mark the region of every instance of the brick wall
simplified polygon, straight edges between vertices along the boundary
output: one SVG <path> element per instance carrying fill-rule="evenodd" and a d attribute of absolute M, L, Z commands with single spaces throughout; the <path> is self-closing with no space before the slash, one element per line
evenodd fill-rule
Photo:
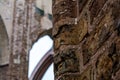
<path fill-rule="evenodd" d="M 53 3 L 53 20 L 54 26 L 53 30 L 54 44 L 54 52 L 55 50 L 54 58 L 55 80 L 120 80 L 119 73 L 120 75 L 120 10 L 119 12 L 120 5 L 120 1 L 118 0 L 72 0 L 74 1 L 67 0 L 63 0 L 57 1 L 59 0 L 54 0 Z"/>

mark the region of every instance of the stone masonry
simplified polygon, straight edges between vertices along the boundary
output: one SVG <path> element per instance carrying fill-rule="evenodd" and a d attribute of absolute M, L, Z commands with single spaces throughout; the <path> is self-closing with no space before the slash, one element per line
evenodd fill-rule
<path fill-rule="evenodd" d="M 118 0 L 53 0 L 53 22 L 54 26 L 53 30 L 54 46 L 54 53 L 55 51 L 54 58 L 54 64 L 55 80 L 120 80 L 120 29 L 120 1 Z"/>
<path fill-rule="evenodd" d="M 6 27 L 10 34 L 9 35 L 7 31 L 8 37 L 7 37 L 9 42 L 6 42 L 5 40 L 5 44 L 9 43 L 8 56 L 10 58 L 8 62 L 4 64 L 0 64 L 0 80 L 28 80 L 28 54 L 31 47 L 33 43 L 37 41 L 38 38 L 46 34 L 48 34 L 53 37 L 54 41 L 54 66 L 55 80 L 120 80 L 120 25 L 120 0 L 53 0 L 52 4 L 53 16 L 53 26 L 55 27 L 49 29 L 41 28 L 41 16 L 36 13 L 35 12 L 35 5 L 34 7 L 35 0 L 13 0 L 13 17 L 12 15 L 13 19 L 11 22 L 10 27 L 9 26 Z M 5 55 L 1 53 L 0 52 L 0 63 L 4 62 L 6 58 L 1 57 L 2 56 L 6 56 L 7 52 Z M 7 34 L 2 30 L 3 28 L 3 23 L 0 23 L 0 35 L 3 36 L 3 33 Z M 2 42 L 3 37 L 0 37 L 1 38 L 0 44 L 1 46 Z M 9 31 L 8 27 L 11 29 Z M 1 10 L 0 10 L 1 13 L 3 11 Z M 5 0 L 0 0 L 3 1 Z"/>

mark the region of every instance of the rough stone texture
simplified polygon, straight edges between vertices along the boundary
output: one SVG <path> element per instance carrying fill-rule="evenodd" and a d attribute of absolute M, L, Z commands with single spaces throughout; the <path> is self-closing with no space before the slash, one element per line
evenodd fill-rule
<path fill-rule="evenodd" d="M 27 44 L 28 40 L 28 36 L 27 38 L 28 32 L 28 5 L 27 7 L 28 3 L 29 2 L 22 0 L 17 0 L 16 2 L 15 0 L 14 12 L 13 21 L 13 25 L 11 45 L 10 63 L 9 68 L 10 68 L 9 71 L 9 76 L 10 76 L 9 80 L 27 80 L 27 75 L 28 73 L 27 68 L 28 62 L 27 58 L 28 52 L 27 48 L 28 42 Z"/>
<path fill-rule="evenodd" d="M 8 72 L 9 66 L 7 65 L 3 65 L 5 66 L 0 66 L 0 80 L 8 80 L 9 79 L 8 76 Z"/>
<path fill-rule="evenodd" d="M 120 0 L 53 0 L 53 21 L 54 27 L 52 31 L 53 36 L 54 40 L 54 53 L 55 51 L 54 58 L 55 80 L 120 80 L 120 25 Z M 5 80 L 27 80 L 28 58 L 28 51 L 33 43 L 40 37 L 46 34 L 52 35 L 51 34 L 51 29 L 46 29 L 41 27 L 41 20 L 47 17 L 44 16 L 44 18 L 38 14 L 35 13 L 34 1 L 32 0 L 15 0 L 13 18 L 13 27 L 11 32 L 12 32 L 9 36 L 12 34 L 10 42 L 10 58 L 9 67 L 4 65 L 1 67 L 0 65 L 0 79 Z M 0 34 L 4 34 L 1 31 L 0 32 Z M 2 57 L 0 60 L 3 62 L 1 59 L 5 59 Z M 0 26 L 0 31 L 2 29 Z M 0 39 L 1 40 L 4 38 Z"/>
<path fill-rule="evenodd" d="M 54 26 L 53 30 L 54 46 L 54 52 L 55 52 L 54 56 L 55 80 L 120 80 L 120 77 L 117 75 L 120 75 L 120 24 L 120 9 L 119 11 L 120 5 L 120 1 L 118 0 L 74 0 L 69 3 L 69 0 L 54 0 L 53 3 L 53 22 Z M 74 22 L 73 18 L 77 19 L 77 24 L 75 23 Z M 73 11 L 68 13 L 70 14 L 63 12 L 67 10 L 69 11 Z M 64 3 L 68 2 L 67 3 L 67 4 Z"/>
<path fill-rule="evenodd" d="M 9 63 L 9 69 L 5 71 L 9 72 L 8 73 L 8 75 L 4 75 L 0 74 L 0 76 L 3 76 L 0 79 L 4 80 L 6 79 L 2 78 L 6 76 L 8 78 L 5 80 L 28 80 L 28 53 L 30 49 L 31 48 L 33 43 L 35 43 L 38 39 L 39 38 L 45 35 L 51 35 L 52 30 L 51 32 L 52 25 L 49 27 L 51 28 L 46 27 L 47 24 L 47 26 L 53 22 L 50 19 L 48 24 L 47 20 L 48 22 L 48 16 L 44 14 L 44 16 L 39 15 L 36 15 L 35 8 L 34 3 L 35 5 L 35 0 L 11 0 L 13 1 L 5 0 L 1 0 L 0 3 L 0 14 L 2 17 L 5 24 L 5 26 L 2 21 L 0 23 L 0 49 L 1 47 L 3 52 L 4 51 L 4 54 L 2 51 L 2 54 L 0 51 L 0 65 L 4 65 L 3 64 L 6 60 L 8 65 Z M 3 50 L 3 48 L 2 43 L 3 45 L 5 41 L 5 46 L 8 42 L 7 40 L 9 39 L 9 46 L 10 51 L 6 50 L 7 49 Z M 5 51 L 7 51 L 10 53 L 6 55 Z M 4 12 L 7 11 L 8 13 L 8 15 Z M 10 61 L 8 57 L 8 56 L 10 56 Z M 6 35 L 8 38 L 8 39 L 6 39 Z M 45 25 L 45 28 L 44 26 L 43 26 L 41 25 Z M 13 16 L 9 15 L 12 14 Z M 36 19 L 39 18 L 39 20 Z M 1 70 L 3 69 L 1 68 L 0 68 Z M 15 6 L 10 6 L 13 5 Z M 3 9 L 3 13 L 2 11 Z M 4 25 L 4 27 L 2 26 Z M 7 10 L 8 9 L 10 10 Z M 4 69 L 4 66 L 3 67 Z"/>
<path fill-rule="evenodd" d="M 9 64 L 10 69 L 9 72 L 10 76 L 10 80 L 16 80 L 14 79 L 23 80 L 27 80 L 28 78 L 28 53 L 30 49 L 31 48 L 33 43 L 35 43 L 38 39 L 39 38 L 43 36 L 48 34 L 48 35 L 50 34 L 51 35 L 52 30 L 45 27 L 44 30 L 42 26 L 41 28 L 42 23 L 40 22 L 42 21 L 48 25 L 50 24 L 48 23 L 41 18 L 46 17 L 44 16 L 36 15 L 35 8 L 36 7 L 32 4 L 35 4 L 35 1 L 33 0 L 17 0 L 16 2 L 15 0 L 14 7 L 14 11 L 13 22 L 12 39 L 10 47 L 11 51 L 10 60 L 10 66 Z M 38 17 L 39 19 L 39 20 L 37 19 Z M 44 23 L 43 25 L 45 25 Z"/>

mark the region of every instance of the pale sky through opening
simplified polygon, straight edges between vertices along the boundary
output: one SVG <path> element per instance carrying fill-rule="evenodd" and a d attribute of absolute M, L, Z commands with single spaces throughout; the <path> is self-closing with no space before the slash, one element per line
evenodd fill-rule
<path fill-rule="evenodd" d="M 42 80 L 54 80 L 54 76 L 53 69 L 53 64 L 50 65 L 50 66 L 43 77 Z"/>
<path fill-rule="evenodd" d="M 48 36 L 45 36 L 41 38 L 35 43 L 30 51 L 29 58 L 29 71 L 28 76 L 29 78 L 31 74 L 38 63 L 43 56 L 52 48 L 53 44 L 53 43 L 52 39 Z M 49 69 L 48 69 L 46 73 L 48 74 L 44 74 L 47 76 L 44 76 L 42 80 L 48 80 L 46 79 L 50 80 L 54 80 L 53 69 L 53 65 L 51 65 Z M 51 79 L 48 79 L 49 78 Z"/>

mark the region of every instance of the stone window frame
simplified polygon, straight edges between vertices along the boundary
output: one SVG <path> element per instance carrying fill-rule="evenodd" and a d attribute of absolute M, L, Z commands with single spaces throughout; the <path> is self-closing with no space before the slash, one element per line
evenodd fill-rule
<path fill-rule="evenodd" d="M 30 80 L 41 80 L 43 77 L 45 73 L 50 66 L 53 62 L 53 49 L 50 49 L 42 58 L 38 63 L 37 65 L 34 69 L 29 79 Z"/>
<path fill-rule="evenodd" d="M 29 78 L 29 80 L 41 80 L 43 77 L 45 73 L 53 62 L 53 55 L 54 51 L 53 50 L 53 46 L 41 59 L 38 63 L 36 67 L 34 69 Z M 39 36 L 35 39 L 36 40 L 32 42 L 34 42 L 38 40 L 39 38 L 44 36 L 47 35 L 52 39 L 52 29 L 49 29 L 44 31 L 40 34 L 37 35 Z M 36 8 L 35 3 L 36 5 L 36 0 L 32 0 L 32 1 L 34 4 L 34 8 Z M 52 16 L 51 14 L 48 14 L 48 16 Z M 49 17 L 50 19 L 51 21 L 52 19 L 53 18 Z M 44 15 L 39 15 L 42 16 Z"/>

